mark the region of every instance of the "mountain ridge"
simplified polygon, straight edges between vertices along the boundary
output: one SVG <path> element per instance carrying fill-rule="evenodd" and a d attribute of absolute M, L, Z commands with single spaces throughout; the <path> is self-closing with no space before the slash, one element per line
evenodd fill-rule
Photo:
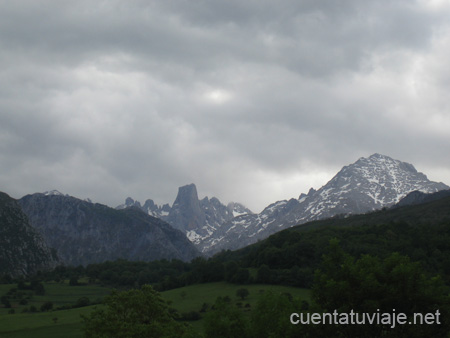
<path fill-rule="evenodd" d="M 307 194 L 300 194 L 299 198 L 275 202 L 264 209 L 261 213 L 253 215 L 246 215 L 239 218 L 235 218 L 222 225 L 219 233 L 215 236 L 211 236 L 200 243 L 199 247 L 204 253 L 213 254 L 224 249 L 234 250 L 253 243 L 285 228 L 315 220 L 328 218 L 341 214 L 357 214 L 392 206 L 413 190 L 418 190 L 429 193 L 450 188 L 443 183 L 429 181 L 425 174 L 418 172 L 412 164 L 393 159 L 388 156 L 375 153 L 367 158 L 361 157 L 355 162 L 345 166 L 327 183 L 318 190 L 311 189 Z"/>
<path fill-rule="evenodd" d="M 362 156 L 353 163 L 343 166 L 336 175 L 318 190 L 312 188 L 306 193 L 301 193 L 298 197 L 271 203 L 259 213 L 253 213 L 242 204 L 230 202 L 227 206 L 223 204 L 216 197 L 199 199 L 196 187 L 193 183 L 179 187 L 177 196 L 172 206 L 166 204 L 159 206 L 149 199 L 143 204 L 128 197 L 123 204 L 116 207 L 116 209 L 137 208 L 149 215 L 160 219 L 184 233 L 191 242 L 202 252 L 210 255 L 224 249 L 237 249 L 269 236 L 285 228 L 311 221 L 342 215 L 358 214 L 391 206 L 397 203 L 409 193 L 417 190 L 428 193 L 450 188 L 441 182 L 431 182 L 424 173 L 418 172 L 412 164 L 394 159 L 388 156 L 375 153 L 366 158 Z M 59 192 L 54 190 L 45 195 L 65 196 Z"/>
<path fill-rule="evenodd" d="M 172 228 L 169 224 L 159 219 L 146 214 L 137 208 L 130 208 L 123 210 L 117 210 L 101 204 L 88 202 L 70 196 L 55 194 L 47 195 L 38 193 L 22 197 L 18 202 L 29 219 L 31 224 L 42 236 L 47 244 L 56 249 L 63 264 L 72 265 L 84 265 L 122 258 L 122 259 L 150 261 L 160 259 L 172 259 L 189 260 L 200 255 L 193 245 L 182 232 Z"/>

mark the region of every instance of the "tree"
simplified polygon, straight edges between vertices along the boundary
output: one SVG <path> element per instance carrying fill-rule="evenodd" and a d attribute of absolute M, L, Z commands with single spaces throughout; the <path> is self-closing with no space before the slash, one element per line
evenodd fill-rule
<path fill-rule="evenodd" d="M 269 290 L 259 298 L 256 307 L 252 310 L 251 319 L 251 328 L 252 336 L 256 338 L 271 337 L 305 337 L 304 330 L 307 327 L 292 325 L 289 319 L 291 313 L 298 312 L 301 310 L 301 301 L 297 299 L 293 299 L 286 294 L 279 294 Z"/>
<path fill-rule="evenodd" d="M 435 313 L 439 309 L 441 325 L 398 325 L 393 329 L 390 324 L 378 325 L 336 325 L 333 329 L 335 336 L 347 336 L 370 337 L 380 336 L 387 337 L 447 337 L 450 327 L 449 317 L 450 313 L 448 289 L 439 276 L 429 278 L 424 273 L 419 263 L 412 262 L 408 257 L 395 253 L 383 260 L 369 255 L 364 255 L 357 259 L 343 252 L 337 240 L 331 240 L 328 254 L 324 255 L 322 268 L 316 272 L 315 283 L 312 289 L 312 299 L 326 312 L 350 313 L 353 309 L 354 313 L 404 313 L 407 317 L 407 322 L 413 321 L 414 313 Z"/>
<path fill-rule="evenodd" d="M 244 288 L 241 288 L 236 291 L 236 295 L 242 299 L 243 301 L 249 294 L 249 293 L 248 289 Z"/>
<path fill-rule="evenodd" d="M 39 282 L 34 285 L 33 286 L 33 290 L 34 290 L 36 295 L 45 295 L 45 289 L 42 283 L 40 282 Z"/>
<path fill-rule="evenodd" d="M 42 304 L 40 309 L 41 309 L 42 313 L 43 312 L 49 311 L 53 309 L 53 303 L 50 301 L 46 301 L 46 302 Z"/>
<path fill-rule="evenodd" d="M 214 304 L 214 310 L 208 313 L 204 321 L 204 326 L 206 338 L 234 338 L 249 337 L 249 326 L 243 315 L 242 311 L 237 308 L 232 304 L 221 297 L 219 297 Z"/>
<path fill-rule="evenodd" d="M 270 269 L 266 264 L 262 264 L 257 271 L 257 282 L 265 284 L 270 284 L 272 280 L 272 274 Z"/>
<path fill-rule="evenodd" d="M 7 296 L 2 296 L 1 298 L 1 302 L 4 306 L 6 308 L 11 308 L 11 304 Z"/>
<path fill-rule="evenodd" d="M 90 301 L 88 297 L 83 297 L 79 298 L 73 307 L 75 308 L 88 306 L 90 305 Z"/>
<path fill-rule="evenodd" d="M 231 262 L 226 263 L 224 267 L 224 276 L 226 281 L 229 282 L 233 282 L 233 280 L 239 268 L 238 264 L 234 261 L 229 261 Z"/>
<path fill-rule="evenodd" d="M 69 285 L 72 286 L 77 286 L 79 285 L 78 281 L 78 277 L 76 276 L 72 276 L 69 281 Z"/>
<path fill-rule="evenodd" d="M 230 282 L 238 284 L 245 284 L 249 283 L 250 279 L 250 274 L 248 269 L 244 268 L 238 268 L 234 276 L 232 277 Z"/>
<path fill-rule="evenodd" d="M 84 330 L 86 338 L 104 338 L 102 337 L 114 338 L 181 337 L 191 334 L 188 327 L 175 321 L 173 315 L 169 310 L 168 306 L 163 300 L 158 292 L 148 285 L 144 285 L 141 289 L 134 289 L 127 291 L 119 292 L 115 290 L 106 298 L 105 302 L 106 308 L 94 310 L 89 316 L 83 316 L 85 326 Z"/>

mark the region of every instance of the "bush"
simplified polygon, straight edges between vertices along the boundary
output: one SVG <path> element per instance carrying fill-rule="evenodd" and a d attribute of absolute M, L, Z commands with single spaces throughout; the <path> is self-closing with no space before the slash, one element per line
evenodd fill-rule
<path fill-rule="evenodd" d="M 6 308 L 11 308 L 11 304 L 7 296 L 2 296 L 1 298 L 1 302 L 4 306 Z"/>
<path fill-rule="evenodd" d="M 184 313 L 181 315 L 181 319 L 183 320 L 190 321 L 196 321 L 201 319 L 200 313 L 196 311 L 189 311 L 191 312 Z"/>
<path fill-rule="evenodd" d="M 90 301 L 88 297 L 82 297 L 78 299 L 76 303 L 73 307 L 75 308 L 88 306 L 90 305 Z"/>
<path fill-rule="evenodd" d="M 53 309 L 53 303 L 50 301 L 48 301 L 43 304 L 42 305 L 40 309 L 43 312 L 49 311 Z"/>
<path fill-rule="evenodd" d="M 243 301 L 247 296 L 248 298 L 249 293 L 248 289 L 244 288 L 241 288 L 236 291 L 236 295 L 242 299 Z"/>
<path fill-rule="evenodd" d="M 211 306 L 207 303 L 203 303 L 201 308 L 200 311 L 202 313 L 206 312 L 209 308 Z"/>

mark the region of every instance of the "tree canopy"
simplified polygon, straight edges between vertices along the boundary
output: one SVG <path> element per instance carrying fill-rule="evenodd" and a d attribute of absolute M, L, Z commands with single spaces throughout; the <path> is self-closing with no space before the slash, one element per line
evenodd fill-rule
<path fill-rule="evenodd" d="M 369 337 L 373 336 L 400 337 L 447 337 L 450 327 L 449 316 L 450 312 L 449 303 L 449 290 L 440 277 L 427 277 L 419 263 L 413 262 L 406 256 L 394 253 L 383 260 L 369 255 L 362 255 L 358 260 L 346 253 L 340 248 L 337 240 L 331 240 L 329 251 L 323 258 L 322 268 L 316 272 L 315 282 L 312 291 L 313 300 L 319 305 L 324 312 L 350 313 L 352 311 L 362 313 L 404 313 L 407 317 L 407 322 L 413 321 L 414 313 L 435 313 L 439 310 L 441 324 L 427 325 L 401 325 L 394 328 L 389 325 L 338 325 L 332 329 L 337 336 L 348 336 Z"/>
<path fill-rule="evenodd" d="M 141 289 L 134 289 L 127 291 L 119 292 L 115 290 L 105 299 L 105 308 L 95 310 L 88 316 L 83 317 L 85 324 L 85 336 L 88 338 L 145 338 L 168 337 L 182 337 L 188 335 L 189 331 L 187 327 L 175 321 L 174 317 L 169 310 L 168 306 L 163 300 L 158 292 L 148 285 L 144 285 Z"/>

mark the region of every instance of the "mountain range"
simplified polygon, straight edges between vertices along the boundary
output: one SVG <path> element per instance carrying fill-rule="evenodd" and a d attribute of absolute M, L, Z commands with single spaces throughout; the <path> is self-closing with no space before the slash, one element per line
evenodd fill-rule
<path fill-rule="evenodd" d="M 41 268 L 48 268 L 56 264 L 83 265 L 117 259 L 149 261 L 159 259 L 177 259 L 188 261 L 202 254 L 211 255 L 222 250 L 238 249 L 265 238 L 283 229 L 308 222 L 337 216 L 342 218 L 396 205 L 412 205 L 434 198 L 428 193 L 448 194 L 449 188 L 446 184 L 431 181 L 422 173 L 418 172 L 413 165 L 377 153 L 361 159 L 344 167 L 327 183 L 318 190 L 311 188 L 307 194 L 303 193 L 296 198 L 274 202 L 259 213 L 254 213 L 240 203 L 223 204 L 217 197 L 199 199 L 196 186 L 192 184 L 180 187 L 174 203 L 158 206 L 150 198 L 143 204 L 128 197 L 123 205 L 113 208 L 87 200 L 83 200 L 55 191 L 27 195 L 16 201 L 5 194 L 0 194 L 0 264 L 14 275 L 34 272 Z"/>
<path fill-rule="evenodd" d="M 196 186 L 192 184 L 180 188 L 176 199 L 171 208 L 167 203 L 161 207 L 154 204 L 152 200 L 147 200 L 143 206 L 129 197 L 119 208 L 133 205 L 139 207 L 146 212 L 162 219 L 183 232 L 201 251 L 209 255 L 228 249 L 234 250 L 253 243 L 290 226 L 340 215 L 358 214 L 391 206 L 413 191 L 428 193 L 449 189 L 444 183 L 432 182 L 424 174 L 417 171 L 412 164 L 393 159 L 391 157 L 375 153 L 367 158 L 362 157 L 352 164 L 343 167 L 331 180 L 318 190 L 311 188 L 307 194 L 303 193 L 296 198 L 274 202 L 257 214 L 253 213 L 241 204 L 230 204 L 226 207 L 216 198 L 198 200 Z"/>

